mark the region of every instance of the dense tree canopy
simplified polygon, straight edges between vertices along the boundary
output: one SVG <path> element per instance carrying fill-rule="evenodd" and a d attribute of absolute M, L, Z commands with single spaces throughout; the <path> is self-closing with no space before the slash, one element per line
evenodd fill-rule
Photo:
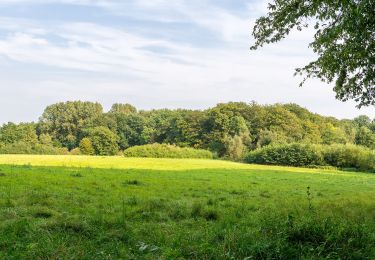
<path fill-rule="evenodd" d="M 358 106 L 375 105 L 375 0 L 274 0 L 268 7 L 269 11 L 266 16 L 258 18 L 252 32 L 256 43 L 250 48 L 255 49 L 266 44 L 277 42 L 284 38 L 294 29 L 301 30 L 306 27 L 313 26 L 315 30 L 314 40 L 309 45 L 319 57 L 305 66 L 296 70 L 296 74 L 304 74 L 306 77 L 302 83 L 308 78 L 315 77 L 330 83 L 335 81 L 334 89 L 337 98 L 343 101 L 353 99 L 358 102 Z"/>
<path fill-rule="evenodd" d="M 53 138 L 63 146 L 69 149 L 76 147 L 83 136 L 82 130 L 88 127 L 93 126 L 94 120 L 101 116 L 103 112 L 102 106 L 98 103 L 75 101 L 73 102 L 58 103 L 48 106 L 40 119 L 41 124 L 40 125 L 41 132 L 49 133 Z"/>
<path fill-rule="evenodd" d="M 107 127 L 102 126 L 98 126 L 98 127 L 91 128 L 86 131 L 86 135 L 88 139 L 89 141 L 90 139 L 95 154 L 100 155 L 116 155 L 118 151 L 118 136 L 107 128 Z"/>
<path fill-rule="evenodd" d="M 113 113 L 128 114 L 136 113 L 137 111 L 135 107 L 129 104 L 124 104 L 116 103 L 114 104 L 113 104 L 109 112 L 109 113 Z"/>
<path fill-rule="evenodd" d="M 9 123 L 3 125 L 0 132 L 0 143 L 5 144 L 9 144 L 18 142 L 35 143 L 37 142 L 38 138 L 38 137 L 35 130 L 35 125 L 33 124 L 22 123 L 18 125 L 17 125 L 13 123 Z"/>
<path fill-rule="evenodd" d="M 248 151 L 269 145 L 294 143 L 309 144 L 356 144 L 375 149 L 375 121 L 366 116 L 360 116 L 352 120 L 341 120 L 312 113 L 306 109 L 294 104 L 261 105 L 254 103 L 233 102 L 221 104 L 206 110 L 164 109 L 145 111 L 138 111 L 129 104 L 124 105 L 118 104 L 107 113 L 103 112 L 100 104 L 88 102 L 67 102 L 48 106 L 40 119 L 39 123 L 4 124 L 0 129 L 0 153 L 64 153 L 68 150 L 75 154 L 82 154 L 113 155 L 132 146 L 156 143 L 176 145 L 182 147 L 190 147 L 210 150 L 219 157 L 238 160 Z"/>

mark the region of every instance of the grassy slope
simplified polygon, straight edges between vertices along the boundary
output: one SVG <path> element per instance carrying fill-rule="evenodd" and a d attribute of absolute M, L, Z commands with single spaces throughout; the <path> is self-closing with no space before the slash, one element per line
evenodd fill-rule
<path fill-rule="evenodd" d="M 146 159 L 111 157 L 33 156 L 7 156 L 0 156 L 0 229 L 0 257 L 31 258 L 46 257 L 103 259 L 120 257 L 131 258 L 236 258 L 240 259 L 245 257 L 262 258 L 330 257 L 337 258 L 374 257 L 375 229 L 375 175 L 293 168 L 237 164 L 228 162 L 203 160 Z M 312 198 L 310 211 L 306 190 L 307 186 L 311 187 Z"/>

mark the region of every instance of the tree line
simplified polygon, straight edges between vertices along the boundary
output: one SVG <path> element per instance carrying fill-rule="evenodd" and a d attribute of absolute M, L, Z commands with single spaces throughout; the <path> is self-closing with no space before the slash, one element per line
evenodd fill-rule
<path fill-rule="evenodd" d="M 375 120 L 363 115 L 350 120 L 346 119 L 342 120 L 313 113 L 295 104 L 285 104 L 263 105 L 255 103 L 232 102 L 218 104 L 214 107 L 204 110 L 171 109 L 139 110 L 129 104 L 114 104 L 108 112 L 104 112 L 102 105 L 94 102 L 70 101 L 54 104 L 46 107 L 38 122 L 16 124 L 9 122 L 0 127 L 0 153 L 77 154 L 100 155 L 115 155 L 133 146 L 157 143 L 173 144 L 182 147 L 189 147 L 209 150 L 213 152 L 216 157 L 238 160 L 242 158 L 246 152 L 272 144 L 300 143 L 305 144 L 352 144 L 364 146 L 375 150 Z"/>

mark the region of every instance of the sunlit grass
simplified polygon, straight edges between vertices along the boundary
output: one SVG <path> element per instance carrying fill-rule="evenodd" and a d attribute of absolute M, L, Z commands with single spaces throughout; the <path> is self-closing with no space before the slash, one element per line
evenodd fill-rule
<path fill-rule="evenodd" d="M 251 165 L 215 160 L 124 158 L 116 157 L 0 155 L 0 258 L 29 259 L 51 258 L 70 259 L 174 259 L 178 258 L 203 259 L 243 259 L 250 256 L 254 259 L 339 258 L 373 258 L 375 254 L 373 246 L 375 242 L 375 175 L 327 170 Z M 311 201 L 307 195 L 307 187 L 311 187 Z"/>
<path fill-rule="evenodd" d="M 0 165 L 19 165 L 42 166 L 82 167 L 121 169 L 142 169 L 165 170 L 181 170 L 204 169 L 241 169 L 245 170 L 268 169 L 279 170 L 291 172 L 298 172 L 327 173 L 344 174 L 344 172 L 340 172 L 333 170 L 290 167 L 278 166 L 269 166 L 249 164 L 220 160 L 198 159 L 187 159 L 135 158 L 128 158 L 120 156 L 72 156 L 68 155 L 64 156 L 60 155 L 0 155 Z"/>

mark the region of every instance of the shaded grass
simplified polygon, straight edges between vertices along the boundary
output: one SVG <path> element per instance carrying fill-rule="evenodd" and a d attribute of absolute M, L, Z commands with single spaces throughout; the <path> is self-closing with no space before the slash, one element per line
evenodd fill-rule
<path fill-rule="evenodd" d="M 334 258 L 351 259 L 374 258 L 375 228 L 375 175 L 358 173 L 267 167 L 225 169 L 220 166 L 216 169 L 195 169 L 196 163 L 193 159 L 191 170 L 173 170 L 171 166 L 151 169 L 110 169 L 55 167 L 44 167 L 0 165 L 1 171 L 6 174 L 0 180 L 0 258 L 64 258 L 107 259 L 123 258 L 128 259 L 168 259 L 179 258 L 202 259 L 243 259 L 247 257 L 254 259 Z M 175 160 L 173 164 L 185 163 L 184 167 L 188 168 L 190 162 Z M 306 187 L 310 187 L 311 201 L 307 198 Z"/>

